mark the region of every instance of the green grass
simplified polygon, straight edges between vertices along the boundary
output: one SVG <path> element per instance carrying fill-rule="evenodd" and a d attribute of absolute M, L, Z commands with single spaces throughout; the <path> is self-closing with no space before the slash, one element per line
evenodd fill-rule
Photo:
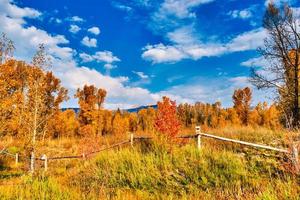
<path fill-rule="evenodd" d="M 285 167 L 286 161 L 283 155 L 270 152 L 245 148 L 239 145 L 227 144 L 209 139 L 202 139 L 202 149 L 198 150 L 192 140 L 185 145 L 167 145 L 162 139 L 152 143 L 135 144 L 134 148 L 127 147 L 102 152 L 92 159 L 83 161 L 77 160 L 54 161 L 49 163 L 49 171 L 45 173 L 40 169 L 34 177 L 27 175 L 17 166 L 8 170 L 9 162 L 0 162 L 1 169 L 0 174 L 0 199 L 68 199 L 72 200 L 83 199 L 207 199 L 226 199 L 291 200 L 300 200 L 300 177 L 289 172 L 289 168 Z M 261 143 L 278 145 L 286 148 L 283 133 L 261 129 L 254 129 L 248 128 L 218 130 L 218 134 L 223 136 Z"/>
<path fill-rule="evenodd" d="M 69 184 L 73 187 L 79 188 L 85 194 L 93 194 L 97 196 L 105 195 L 111 198 L 118 198 L 120 194 L 129 192 L 144 198 L 155 199 L 180 199 L 184 198 L 189 199 L 198 194 L 202 194 L 205 198 L 210 199 L 218 197 L 218 199 L 243 199 L 247 198 L 251 199 L 255 198 L 260 199 L 300 199 L 297 194 L 300 190 L 295 177 L 284 172 L 277 161 L 271 158 L 264 158 L 256 157 L 249 159 L 227 151 L 216 151 L 212 149 L 204 149 L 200 151 L 193 146 L 188 146 L 181 148 L 173 148 L 171 154 L 165 150 L 153 150 L 143 153 L 137 149 L 134 150 L 126 149 L 116 152 L 112 151 L 99 155 L 93 162 L 82 167 L 79 171 L 76 176 L 72 175 Z"/>

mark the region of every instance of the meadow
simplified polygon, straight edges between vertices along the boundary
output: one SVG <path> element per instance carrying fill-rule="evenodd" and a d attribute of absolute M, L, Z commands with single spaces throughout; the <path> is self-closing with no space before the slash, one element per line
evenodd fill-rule
<path fill-rule="evenodd" d="M 0 194 L 0 199 L 300 199 L 300 177 L 293 171 L 288 158 L 284 155 L 269 151 L 253 149 L 239 145 L 206 139 L 202 140 L 202 148 L 197 150 L 195 140 L 178 140 L 171 142 L 164 137 L 154 134 L 154 141 L 135 142 L 133 149 L 130 145 L 101 152 L 91 157 L 84 159 L 53 161 L 49 162 L 49 170 L 45 173 L 41 163 L 34 175 L 28 173 L 28 163 L 21 161 L 19 165 L 14 165 L 14 159 L 10 159 L 1 157 Z M 264 128 L 240 127 L 226 127 L 222 129 L 210 129 L 206 131 L 216 135 L 285 148 L 289 147 L 289 139 L 293 133 L 288 133 L 283 130 L 272 130 Z M 38 148 L 42 152 L 46 152 L 50 155 L 61 155 L 81 152 L 78 144 L 82 144 L 82 139 L 65 139 L 47 140 L 38 145 L 44 148 Z M 114 143 L 116 139 L 112 137 L 98 137 L 97 143 L 103 146 Z M 18 143 L 12 143 L 8 151 L 23 151 L 18 147 Z M 188 129 L 182 132 L 189 133 L 193 131 Z M 124 138 L 118 138 L 118 140 L 129 138 L 125 135 Z"/>

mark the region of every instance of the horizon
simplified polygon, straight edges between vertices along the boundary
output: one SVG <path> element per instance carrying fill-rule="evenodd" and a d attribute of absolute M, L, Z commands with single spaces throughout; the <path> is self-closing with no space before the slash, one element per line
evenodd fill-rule
<path fill-rule="evenodd" d="M 262 18 L 269 0 L 240 1 L 212 0 L 156 0 L 152 1 L 132 0 L 124 1 L 120 0 L 102 1 L 91 0 L 87 3 L 81 0 L 74 2 L 66 0 L 40 1 L 0 0 L 0 32 L 6 33 L 8 37 L 15 42 L 15 57 L 21 60 L 30 61 L 40 43 L 44 43 L 47 50 L 52 59 L 52 71 L 62 81 L 62 85 L 69 90 L 70 100 L 62 104 L 62 108 L 78 107 L 77 100 L 73 98 L 76 89 L 81 88 L 86 84 L 92 84 L 100 88 L 104 88 L 108 93 L 104 106 L 108 109 L 129 109 L 147 105 L 153 105 L 164 96 L 168 96 L 178 104 L 201 102 L 207 103 L 222 102 L 222 107 L 232 107 L 232 92 L 238 88 L 249 86 L 253 89 L 253 105 L 263 101 L 272 102 L 270 91 L 258 91 L 248 81 L 251 66 L 260 69 L 268 64 L 257 52 L 267 34 L 262 27 Z M 273 3 L 279 6 L 287 2 L 296 12 L 300 17 L 300 3 L 294 0 L 287 1 L 277 0 Z"/>

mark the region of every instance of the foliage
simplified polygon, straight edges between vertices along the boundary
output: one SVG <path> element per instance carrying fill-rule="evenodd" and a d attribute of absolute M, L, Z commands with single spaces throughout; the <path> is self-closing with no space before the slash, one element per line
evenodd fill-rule
<path fill-rule="evenodd" d="M 157 111 L 155 122 L 155 128 L 160 132 L 171 138 L 173 138 L 178 134 L 180 126 L 180 122 L 177 117 L 176 110 L 176 105 L 175 101 L 171 101 L 168 97 L 163 97 L 163 101 L 157 103 L 158 108 Z"/>

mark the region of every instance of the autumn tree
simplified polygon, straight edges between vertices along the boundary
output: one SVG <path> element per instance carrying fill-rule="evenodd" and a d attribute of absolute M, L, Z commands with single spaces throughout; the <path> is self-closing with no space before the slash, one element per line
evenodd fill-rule
<path fill-rule="evenodd" d="M 235 90 L 233 95 L 232 97 L 234 105 L 234 109 L 235 109 L 241 121 L 244 125 L 248 125 L 249 122 L 250 106 L 251 101 L 252 97 L 252 92 L 250 88 L 248 87 L 243 88 L 245 89 L 239 89 Z"/>
<path fill-rule="evenodd" d="M 265 13 L 263 21 L 263 27 L 268 31 L 268 36 L 265 40 L 264 47 L 260 48 L 259 51 L 268 62 L 268 66 L 259 70 L 252 69 L 252 76 L 251 80 L 253 84 L 257 86 L 258 89 L 273 89 L 277 95 L 279 104 L 286 119 L 286 126 L 293 128 L 299 128 L 300 124 L 300 116 L 299 83 L 300 49 L 300 33 L 298 29 L 299 25 L 299 20 L 294 14 L 292 9 L 287 4 L 282 8 L 278 8 L 272 3 L 270 3 Z"/>
<path fill-rule="evenodd" d="M 47 123 L 48 128 L 49 132 L 49 136 L 51 136 L 51 138 L 72 137 L 76 137 L 78 132 L 79 124 L 78 120 L 77 120 L 75 112 L 71 109 L 68 109 L 64 111 L 57 111 L 54 116 L 53 114 L 50 118 Z"/>
<path fill-rule="evenodd" d="M 68 99 L 67 94 L 67 90 L 61 86 L 60 80 L 53 75 L 52 72 L 47 72 L 51 64 L 50 59 L 46 52 L 45 48 L 43 44 L 41 44 L 38 49 L 32 60 L 32 65 L 29 69 L 28 84 L 28 89 L 27 102 L 28 100 L 27 115 L 28 123 L 31 124 L 32 134 L 32 144 L 34 145 L 38 136 L 43 135 L 43 139 L 45 137 L 47 129 L 47 120 L 58 111 L 60 103 Z"/>
<path fill-rule="evenodd" d="M 114 135 L 119 136 L 123 135 L 129 131 L 129 118 L 120 111 L 120 109 L 118 109 L 118 110 L 114 112 L 114 114 L 112 118 L 112 131 Z"/>
<path fill-rule="evenodd" d="M 155 122 L 155 126 L 156 130 L 164 134 L 168 137 L 170 138 L 174 138 L 178 133 L 179 132 L 180 124 L 176 111 L 176 105 L 175 101 L 170 100 L 168 97 L 163 97 L 163 98 L 162 102 L 158 102 L 157 105 L 157 112 Z"/>
<path fill-rule="evenodd" d="M 75 93 L 75 98 L 78 98 L 78 103 L 80 107 L 80 110 L 78 118 L 80 125 L 80 134 L 85 135 L 96 135 L 102 133 L 103 125 L 103 119 L 102 106 L 106 95 L 106 91 L 105 90 L 96 88 L 94 85 L 85 85 L 82 89 L 78 89 L 76 95 Z"/>
<path fill-rule="evenodd" d="M 5 33 L 2 33 L 0 37 L 0 64 L 4 63 L 10 58 L 12 58 L 15 48 L 13 41 L 8 38 Z"/>
<path fill-rule="evenodd" d="M 140 130 L 148 132 L 153 132 L 154 128 L 155 119 L 156 115 L 156 112 L 154 108 L 150 107 L 146 109 L 142 109 L 138 111 L 138 126 Z"/>

